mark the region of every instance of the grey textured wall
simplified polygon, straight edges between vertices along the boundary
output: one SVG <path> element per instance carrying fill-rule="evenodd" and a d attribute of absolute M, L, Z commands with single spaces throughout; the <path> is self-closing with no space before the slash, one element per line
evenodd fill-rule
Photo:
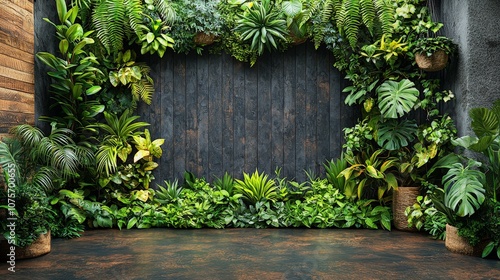
<path fill-rule="evenodd" d="M 455 108 L 456 123 L 460 135 L 470 134 L 470 121 L 467 112 L 472 108 L 482 106 L 488 106 L 495 100 L 500 98 L 500 0 L 477 0 L 473 1 L 465 0 L 442 0 L 440 4 L 441 15 L 440 19 L 444 24 L 444 34 L 454 39 L 459 45 L 459 54 L 457 59 L 452 63 L 445 76 L 446 84 L 456 95 Z"/>

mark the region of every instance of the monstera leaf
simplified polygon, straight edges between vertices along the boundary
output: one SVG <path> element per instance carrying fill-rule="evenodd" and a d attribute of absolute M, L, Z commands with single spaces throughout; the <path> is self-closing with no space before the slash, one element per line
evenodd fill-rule
<path fill-rule="evenodd" d="M 475 211 L 479 209 L 485 199 L 485 190 L 484 186 L 485 178 L 485 174 L 475 168 L 481 166 L 481 163 L 471 159 L 465 168 L 462 163 L 454 163 L 442 180 L 445 192 L 444 201 L 446 206 L 456 212 L 457 215 L 461 217 L 469 216 L 475 213 Z"/>
<path fill-rule="evenodd" d="M 415 137 L 417 129 L 417 125 L 415 121 L 406 120 L 399 122 L 396 120 L 389 120 L 380 124 L 377 134 L 378 134 L 378 139 L 377 141 L 378 145 L 385 149 L 390 150 L 396 150 L 409 145 L 409 144 Z"/>
<path fill-rule="evenodd" d="M 381 86 L 377 88 L 377 92 L 379 101 L 379 108 L 382 115 L 386 118 L 397 118 L 402 116 L 410 111 L 418 101 L 419 91 L 415 88 L 415 84 L 408 79 L 404 79 L 399 82 L 393 81 L 388 81 L 384 82 Z"/>
<path fill-rule="evenodd" d="M 492 109 L 484 108 L 472 108 L 469 113 L 471 118 L 471 128 L 477 136 L 465 136 L 451 141 L 454 145 L 458 145 L 477 152 L 482 152 L 486 151 L 500 134 L 500 101 L 496 101 Z"/>

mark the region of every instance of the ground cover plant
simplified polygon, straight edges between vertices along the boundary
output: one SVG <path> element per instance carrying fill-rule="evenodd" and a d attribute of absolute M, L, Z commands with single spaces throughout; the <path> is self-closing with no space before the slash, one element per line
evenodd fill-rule
<path fill-rule="evenodd" d="M 44 117 L 54 128 L 66 131 L 79 162 L 69 177 L 49 192 L 43 203 L 52 213 L 49 223 L 54 236 L 75 237 L 87 228 L 105 227 L 130 228 L 171 227 L 177 228 L 226 227 L 257 227 L 376 228 L 391 229 L 391 192 L 400 187 L 419 184 L 425 193 L 442 184 L 440 174 L 429 172 L 434 164 L 453 151 L 452 139 L 457 137 L 452 119 L 442 109 L 442 105 L 453 98 L 452 92 L 441 88 L 440 80 L 419 69 L 414 60 L 420 39 L 435 36 L 443 24 L 432 21 L 431 12 L 425 0 L 370 0 L 360 1 L 338 0 L 264 0 L 260 1 L 232 0 L 211 1 L 123 0 L 84 0 L 72 1 L 57 0 L 58 23 L 48 21 L 55 28 L 59 47 L 58 53 L 39 52 L 36 58 L 50 67 L 52 114 Z M 150 68 L 141 61 L 144 54 L 163 56 L 168 48 L 180 53 L 209 51 L 230 53 L 235 59 L 255 64 L 264 52 L 282 51 L 309 39 L 317 47 L 326 47 L 335 57 L 334 66 L 343 73 L 349 85 L 344 88 L 346 106 L 358 106 L 362 116 L 355 126 L 344 129 L 345 139 L 342 157 L 324 162 L 324 173 L 317 176 L 308 173 L 308 181 L 300 182 L 274 175 L 260 173 L 228 174 L 211 181 L 186 172 L 182 181 L 169 178 L 154 178 L 151 171 L 159 167 L 156 161 L 162 154 L 163 139 L 152 139 L 146 123 L 140 121 L 134 110 L 138 102 L 150 103 L 155 84 L 149 75 Z M 410 219 L 417 220 L 434 235 L 441 235 L 442 216 L 429 214 L 430 219 L 410 215 Z M 199 44 L 194 41 L 197 33 L 214 34 L 214 44 Z M 430 213 L 436 209 L 430 200 L 421 201 L 422 211 Z M 210 10 L 218 16 L 212 19 L 204 16 Z"/>

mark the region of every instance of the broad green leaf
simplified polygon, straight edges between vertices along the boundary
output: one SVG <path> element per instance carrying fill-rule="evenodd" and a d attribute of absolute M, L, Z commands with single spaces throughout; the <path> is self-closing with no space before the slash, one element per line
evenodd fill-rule
<path fill-rule="evenodd" d="M 100 91 L 101 89 L 101 87 L 99 86 L 92 86 L 92 87 L 86 90 L 86 95 L 89 96 L 94 94 Z"/>
<path fill-rule="evenodd" d="M 415 121 L 405 120 L 400 122 L 396 120 L 389 120 L 379 124 L 378 135 L 378 139 L 377 141 L 378 145 L 385 149 L 390 150 L 399 150 L 400 148 L 408 146 L 414 139 L 416 135 L 417 129 L 417 125 Z"/>
<path fill-rule="evenodd" d="M 282 9 L 284 14 L 288 17 L 294 17 L 302 11 L 302 2 L 299 0 L 292 0 L 288 1 L 284 1 L 282 4 Z"/>
<path fill-rule="evenodd" d="M 471 127 L 477 136 L 480 138 L 484 136 L 495 136 L 499 134 L 499 129 L 500 123 L 498 117 L 492 110 L 485 108 L 472 108 L 469 113 L 471 118 Z"/>
<path fill-rule="evenodd" d="M 69 43 L 68 40 L 64 39 L 62 39 L 59 43 L 59 52 L 60 50 L 61 54 L 66 55 L 67 52 L 69 47 Z"/>
<path fill-rule="evenodd" d="M 399 82 L 389 80 L 385 82 L 380 86 L 376 90 L 378 95 L 379 103 L 379 108 L 383 116 L 387 118 L 395 118 L 402 117 L 404 114 L 409 112 L 414 107 L 418 100 L 419 92 L 415 87 L 414 83 L 407 79 L 404 79 Z"/>
<path fill-rule="evenodd" d="M 442 180 L 445 192 L 444 200 L 446 207 L 454 210 L 459 217 L 471 216 L 481 206 L 485 199 L 485 189 L 483 185 L 485 181 L 485 174 L 476 169 L 482 164 L 476 161 L 470 160 L 465 168 L 461 163 L 454 163 Z"/>

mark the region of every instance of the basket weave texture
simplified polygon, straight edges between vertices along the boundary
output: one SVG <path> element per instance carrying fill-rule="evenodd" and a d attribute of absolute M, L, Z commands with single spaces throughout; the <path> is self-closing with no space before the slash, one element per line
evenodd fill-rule
<path fill-rule="evenodd" d="M 195 35 L 194 40 L 195 44 L 204 46 L 209 45 L 214 43 L 216 36 L 212 34 L 202 33 L 204 32 L 200 32 Z"/>
<path fill-rule="evenodd" d="M 446 54 L 443 50 L 439 50 L 431 55 L 432 56 L 425 56 L 427 55 L 421 53 L 417 53 L 415 56 L 415 60 L 419 68 L 425 71 L 430 72 L 440 71 L 446 67 L 448 62 L 448 54 Z"/>
<path fill-rule="evenodd" d="M 448 224 L 446 226 L 446 232 L 445 247 L 451 252 L 460 254 L 480 257 L 484 249 L 489 242 L 489 240 L 485 239 L 475 246 L 471 246 L 466 239 L 458 235 L 458 229 L 455 227 Z"/>
<path fill-rule="evenodd" d="M 420 187 L 398 187 L 398 189 L 393 191 L 392 211 L 393 209 L 393 222 L 396 229 L 406 231 L 417 231 L 416 227 L 408 227 L 407 217 L 405 213 L 406 208 L 415 204 L 417 198 L 420 194 Z"/>

